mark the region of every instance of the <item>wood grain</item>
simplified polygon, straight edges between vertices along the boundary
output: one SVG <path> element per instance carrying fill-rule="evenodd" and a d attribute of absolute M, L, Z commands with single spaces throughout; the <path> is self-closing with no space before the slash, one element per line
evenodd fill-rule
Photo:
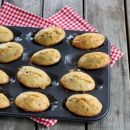
<path fill-rule="evenodd" d="M 35 123 L 29 119 L 27 118 L 23 118 L 9 117 L 5 117 L 1 116 L 0 119 L 0 130 L 35 130 Z"/>
<path fill-rule="evenodd" d="M 2 0 L 0 0 L 0 7 L 2 4 Z"/>
<path fill-rule="evenodd" d="M 44 8 L 42 8 L 43 6 L 43 0 L 30 0 L 32 1 L 26 0 L 5 0 L 12 3 L 22 8 L 39 15 L 42 16 L 42 15 L 47 18 L 58 11 L 67 4 L 73 7 L 79 14 L 83 16 L 83 8 L 84 10 L 85 18 L 96 27 L 99 31 L 103 33 L 114 43 L 119 47 L 120 47 L 124 54 L 123 58 L 117 63 L 111 71 L 111 108 L 108 117 L 101 121 L 94 123 L 88 125 L 88 130 L 129 130 L 130 128 L 130 91 L 129 78 L 128 57 L 127 44 L 126 33 L 126 29 L 124 7 L 124 0 L 115 0 L 116 1 L 110 0 L 84 0 L 84 9 L 83 6 L 83 1 L 81 0 L 44 0 Z M 25 118 L 5 117 L 1 116 L 3 117 L 0 117 L 0 129 L 3 130 L 35 130 L 35 124 L 34 122 L 29 119 Z M 81 123 L 66 122 L 61 121 L 54 126 L 55 127 L 49 128 L 48 127 L 48 130 L 81 130 L 85 130 L 85 124 Z M 128 29 L 128 37 L 130 40 L 130 9 L 129 4 L 130 6 L 130 2 L 129 0 L 125 0 L 126 1 L 126 5 Z M 38 124 L 37 128 L 36 129 L 39 130 L 47 130 L 47 129 L 47 128 L 42 127 L 44 126 Z M 1 3 L 2 0 L 0 0 Z"/>
<path fill-rule="evenodd" d="M 60 121 L 56 124 L 56 125 L 52 127 L 47 129 L 48 128 L 43 127 L 42 125 L 38 125 L 38 129 L 36 130 L 85 130 L 85 125 L 82 123 L 75 122 L 77 123 L 72 122 Z"/>
<path fill-rule="evenodd" d="M 82 16 L 83 16 L 83 1 L 81 0 L 44 0 L 44 8 L 43 15 L 46 19 L 47 18 L 51 16 L 60 10 L 66 5 L 68 5 L 72 7 L 74 9 Z"/>
<path fill-rule="evenodd" d="M 127 46 L 126 31 L 125 24 L 124 5 L 124 1 L 122 0 L 115 0 L 117 1 L 109 0 L 98 0 L 98 3 L 97 0 L 86 0 L 85 3 L 85 16 L 88 21 L 97 27 L 98 30 L 103 33 L 109 38 L 111 42 L 115 43 L 118 47 L 120 47 L 124 54 L 123 58 L 112 68 L 111 73 L 111 95 L 110 93 L 111 108 L 108 117 L 103 120 L 96 123 L 88 124 L 88 130 L 128 130 L 130 127 L 130 91 L 129 78 L 128 57 Z"/>
<path fill-rule="evenodd" d="M 126 24 L 126 30 L 128 34 L 127 33 L 128 39 L 128 44 L 129 54 L 130 56 L 130 6 L 129 6 L 130 4 L 130 0 L 125 0 L 125 9 L 126 13 L 125 11 L 126 17 L 126 21 L 127 19 Z M 130 68 L 130 63 L 129 65 Z M 128 61 L 130 62 L 130 60 Z"/>
<path fill-rule="evenodd" d="M 13 4 L 26 10 L 38 15 L 42 16 L 42 12 L 43 0 L 5 0 Z"/>

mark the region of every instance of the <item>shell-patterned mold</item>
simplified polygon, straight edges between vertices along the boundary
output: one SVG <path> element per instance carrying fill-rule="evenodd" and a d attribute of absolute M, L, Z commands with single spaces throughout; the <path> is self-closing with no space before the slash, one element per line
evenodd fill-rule
<path fill-rule="evenodd" d="M 2 26 L 0 26 L 0 43 L 12 41 L 10 40 L 13 40 L 14 36 L 12 31 L 6 27 Z"/>
<path fill-rule="evenodd" d="M 92 117 L 97 115 L 101 112 L 102 108 L 102 104 L 101 103 L 97 98 L 92 95 L 88 94 L 75 94 L 67 98 L 66 105 L 67 109 L 71 112 L 77 115 L 87 117 Z"/>
<path fill-rule="evenodd" d="M 89 91 L 94 89 L 95 87 L 95 82 L 91 76 L 83 72 L 79 72 L 74 71 L 70 72 L 66 74 L 62 77 L 60 81 L 63 87 L 73 91 Z"/>
<path fill-rule="evenodd" d="M 22 67 L 21 67 L 17 74 L 17 77 L 20 82 L 24 85 L 29 88 L 40 88 L 44 89 L 50 85 L 51 84 L 51 80 L 49 76 L 48 77 L 47 73 L 40 69 L 30 66 L 24 66 Z"/>
<path fill-rule="evenodd" d="M 45 46 L 49 46 L 54 45 L 60 42 L 64 39 L 66 34 L 65 35 L 65 31 L 61 28 L 56 26 L 51 26 L 53 27 L 48 27 L 44 29 L 42 29 L 35 35 L 34 39 L 37 43 Z"/>
<path fill-rule="evenodd" d="M 103 44 L 105 40 L 105 36 L 101 34 L 97 33 L 86 33 L 76 36 L 72 42 L 72 44 L 74 47 L 78 47 L 77 48 L 86 50 L 93 49 L 97 48 Z"/>
<path fill-rule="evenodd" d="M 4 43 L 0 44 L 0 63 L 8 63 L 14 61 L 18 59 L 22 56 L 23 52 L 23 46 L 21 44 L 14 42 L 6 42 L 8 43 Z"/>
<path fill-rule="evenodd" d="M 46 66 L 55 64 L 55 63 L 59 62 L 59 61 L 61 57 L 60 52 L 56 49 L 50 48 L 46 48 L 48 49 L 44 49 L 33 54 L 31 58 L 31 62 L 35 64 L 40 65 Z"/>
<path fill-rule="evenodd" d="M 78 62 L 78 67 L 85 69 L 97 69 L 106 67 L 110 62 L 110 58 L 108 54 L 101 52 L 94 52 L 85 54 L 83 56 L 82 55 Z"/>
<path fill-rule="evenodd" d="M 24 92 L 20 94 L 16 97 L 15 102 L 16 106 L 26 111 L 35 112 L 41 112 L 47 110 L 50 105 L 50 103 L 48 97 L 44 94 L 37 92 L 27 91 L 29 92 Z"/>

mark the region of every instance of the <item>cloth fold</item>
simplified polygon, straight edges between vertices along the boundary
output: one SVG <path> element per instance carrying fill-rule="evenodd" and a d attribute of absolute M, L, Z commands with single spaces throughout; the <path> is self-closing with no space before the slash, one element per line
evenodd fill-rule
<path fill-rule="evenodd" d="M 76 12 L 69 6 L 66 6 L 58 12 L 51 17 L 50 17 L 47 19 L 45 19 L 34 14 L 24 10 L 18 7 L 7 2 L 4 2 L 4 3 L 0 10 L 0 25 L 12 26 L 16 26 L 31 27 L 44 28 L 55 25 L 63 28 L 67 30 L 73 30 L 88 31 L 93 32 L 97 31 L 96 28 L 86 21 Z M 113 44 L 111 44 L 110 54 L 111 58 L 111 66 L 113 66 L 123 55 L 119 48 L 118 48 Z M 45 125 L 46 127 L 50 127 L 57 123 L 57 119 L 49 119 L 33 117 L 31 117 L 29 118 L 39 123 Z"/>

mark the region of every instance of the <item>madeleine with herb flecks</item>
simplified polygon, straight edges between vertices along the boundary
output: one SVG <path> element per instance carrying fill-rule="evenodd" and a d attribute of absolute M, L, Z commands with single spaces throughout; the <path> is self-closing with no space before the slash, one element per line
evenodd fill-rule
<path fill-rule="evenodd" d="M 23 52 L 23 50 L 24 50 L 22 45 L 18 43 L 14 42 L 6 42 L 8 43 L 4 43 L 0 44 L 0 63 L 9 63 L 14 61 L 18 59 L 22 56 Z"/>
<path fill-rule="evenodd" d="M 81 56 L 78 62 L 78 67 L 85 69 L 97 69 L 106 67 L 110 62 L 110 56 L 107 54 L 103 52 L 91 52 L 93 53 L 89 53 L 82 55 L 84 56 Z"/>
<path fill-rule="evenodd" d="M 44 89 L 50 85 L 51 84 L 51 80 L 50 78 L 45 71 L 42 70 L 32 66 L 22 66 L 18 72 L 17 75 L 18 80 L 24 85 L 29 88 L 39 88 Z"/>
<path fill-rule="evenodd" d="M 85 34 L 77 35 L 72 42 L 72 45 L 77 48 L 86 50 L 93 49 L 100 47 L 104 42 L 105 40 L 105 36 L 103 34 L 97 33 L 83 33 Z"/>
<path fill-rule="evenodd" d="M 13 40 L 14 36 L 13 32 L 9 29 L 7 27 L 1 26 L 0 27 L 0 43 L 8 42 L 12 40 Z"/>
<path fill-rule="evenodd" d="M 0 109 L 6 108 L 10 106 L 10 102 L 8 98 L 2 93 L 0 93 Z"/>
<path fill-rule="evenodd" d="M 59 61 L 61 57 L 60 52 L 56 49 L 50 48 L 46 48 L 48 49 L 44 49 L 37 52 L 33 54 L 31 58 L 31 62 L 38 65 L 47 66 L 55 64 L 58 62 L 59 62 Z"/>
<path fill-rule="evenodd" d="M 20 94 L 16 97 L 15 102 L 16 106 L 26 111 L 35 112 L 41 112 L 46 110 L 50 105 L 50 103 L 48 97 L 46 95 L 39 92 L 27 91 L 28 92 L 24 92 Z"/>
<path fill-rule="evenodd" d="M 37 43 L 44 46 L 49 46 L 57 44 L 62 41 L 65 37 L 66 33 L 65 32 L 62 28 L 55 26 L 51 26 L 53 27 L 48 27 L 44 29 L 42 29 L 35 35 L 34 39 L 36 42 Z"/>
<path fill-rule="evenodd" d="M 97 115 L 101 112 L 102 108 L 103 107 L 101 103 L 95 96 L 88 94 L 75 94 L 67 98 L 66 105 L 66 106 L 68 110 L 76 115 L 87 117 L 92 117 Z"/>

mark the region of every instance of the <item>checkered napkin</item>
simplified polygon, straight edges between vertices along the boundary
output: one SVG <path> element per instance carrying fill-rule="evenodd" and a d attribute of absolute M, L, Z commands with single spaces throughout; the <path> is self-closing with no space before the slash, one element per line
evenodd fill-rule
<path fill-rule="evenodd" d="M 26 11 L 7 2 L 6 1 L 0 10 L 0 25 L 20 26 L 29 27 L 34 27 L 43 28 L 54 25 L 59 26 L 65 29 L 70 30 L 75 30 L 88 31 L 95 32 L 96 30 L 93 26 L 86 21 L 76 12 L 70 7 L 68 6 L 66 6 L 61 10 L 57 13 L 47 19 L 44 19 L 32 13 Z M 111 44 L 111 53 L 110 51 L 111 59 L 111 66 L 112 66 L 121 58 L 123 54 L 120 50 L 121 49 L 117 48 L 114 44 Z M 49 119 L 32 117 L 30 118 L 35 121 L 48 127 L 52 126 L 58 121 L 55 119 Z"/>

